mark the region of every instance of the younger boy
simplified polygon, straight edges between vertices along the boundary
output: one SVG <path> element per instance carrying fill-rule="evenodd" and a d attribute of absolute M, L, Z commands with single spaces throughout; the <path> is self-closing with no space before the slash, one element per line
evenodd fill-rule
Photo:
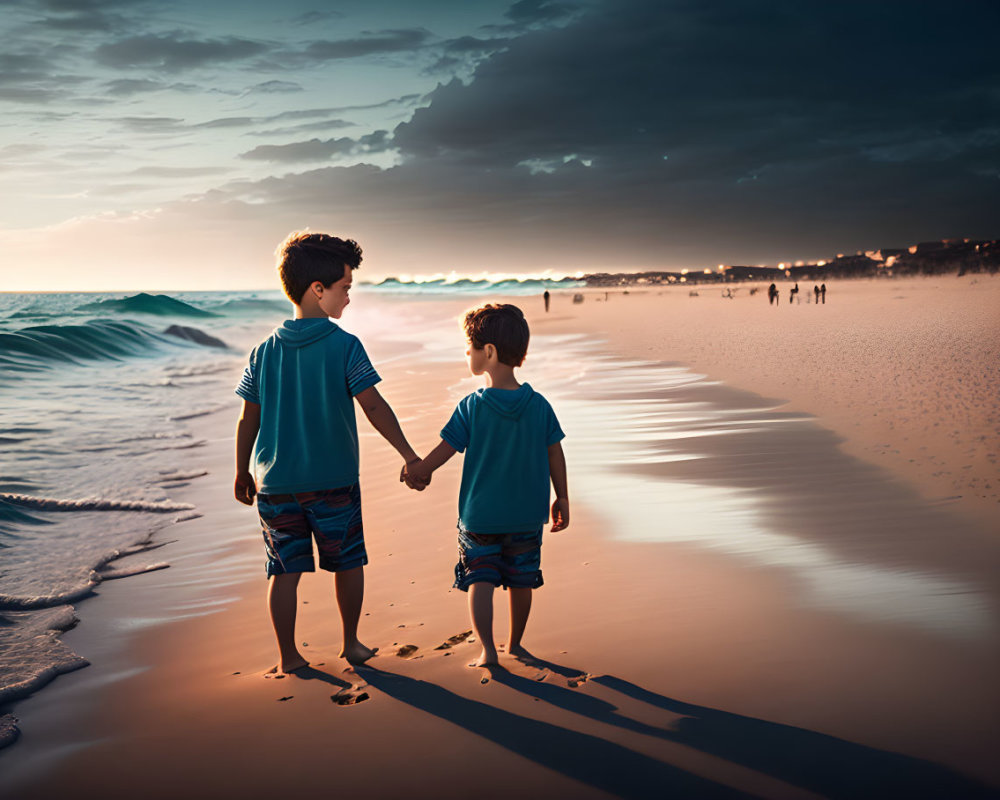
<path fill-rule="evenodd" d="M 374 385 L 380 381 L 359 340 L 335 324 L 348 304 L 353 272 L 363 257 L 356 242 L 318 233 L 291 234 L 278 250 L 278 270 L 283 287 L 294 307 L 294 314 L 251 352 L 249 364 L 236 391 L 244 402 L 236 433 L 236 474 L 234 490 L 237 501 L 252 506 L 255 495 L 264 536 L 269 580 L 268 605 L 279 649 L 279 662 L 272 672 L 286 673 L 308 664 L 295 645 L 297 586 L 302 573 L 314 571 L 312 537 L 316 538 L 320 568 L 335 573 L 335 591 L 343 627 L 342 656 L 352 663 L 361 663 L 376 652 L 359 642 L 357 631 L 364 594 L 363 566 L 368 561 L 364 542 L 359 484 L 359 451 L 353 399 L 357 400 L 372 426 L 410 463 L 419 460 L 403 435 L 395 415 Z"/>
<path fill-rule="evenodd" d="M 513 370 L 524 362 L 530 331 L 522 313 L 516 306 L 490 304 L 466 313 L 463 324 L 469 343 L 466 355 L 472 375 L 486 375 L 486 386 L 462 399 L 441 434 L 442 441 L 424 460 L 404 466 L 402 477 L 411 488 L 422 489 L 429 483 L 433 472 L 457 452 L 465 452 L 459 500 L 459 555 L 454 586 L 469 593 L 470 616 L 483 650 L 474 666 L 486 666 L 499 661 L 493 637 L 493 593 L 497 585 L 509 590 L 510 628 L 507 652 L 518 657 L 528 655 L 521 642 L 531 607 L 533 589 L 543 585 L 540 556 L 542 528 L 549 518 L 549 480 L 557 495 L 551 507 L 554 533 L 569 525 L 569 506 L 565 459 L 560 442 L 565 437 L 549 403 L 527 384 L 518 383 Z"/>

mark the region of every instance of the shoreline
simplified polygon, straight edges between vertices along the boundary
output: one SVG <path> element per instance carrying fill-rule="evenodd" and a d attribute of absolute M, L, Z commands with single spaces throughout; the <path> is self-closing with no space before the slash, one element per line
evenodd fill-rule
<path fill-rule="evenodd" d="M 647 287 L 625 291 L 587 289 L 584 304 L 572 304 L 568 295 L 561 296 L 550 318 L 541 317 L 542 330 L 570 331 L 585 314 L 615 351 L 626 357 L 649 358 L 664 350 L 667 358 L 729 385 L 772 399 L 782 410 L 807 413 L 842 437 L 845 452 L 882 467 L 919 488 L 926 497 L 952 506 L 981 524 L 997 525 L 1000 519 L 1000 411 L 994 399 L 1000 395 L 1000 375 L 990 366 L 1000 363 L 1000 276 L 946 276 L 909 278 L 838 280 L 827 304 L 816 307 L 804 302 L 769 308 L 764 292 L 727 299 L 710 287 L 691 298 L 687 287 Z M 911 316 L 904 296 L 922 303 L 939 291 L 945 300 L 934 319 Z M 888 348 L 880 352 L 875 329 L 896 329 L 898 340 L 889 347 L 906 346 L 897 367 Z M 851 366 L 837 360 L 836 351 L 845 344 L 853 354 L 864 353 L 863 374 L 852 379 Z M 978 363 L 981 369 L 971 375 L 954 368 L 951 359 L 959 351 L 966 363 Z M 830 371 L 784 365 L 826 358 Z M 699 315 L 711 315 L 713 330 L 709 338 L 697 324 Z M 889 383 L 863 380 L 869 376 L 889 373 Z M 613 304 L 630 303 L 626 313 L 616 313 Z M 962 472 L 970 472 L 977 485 L 962 480 Z M 820 321 L 805 315 L 824 314 L 836 316 Z M 946 432 L 941 424 L 949 415 L 955 416 Z M 935 353 L 935 338 L 941 336 L 940 349 Z M 870 318 L 859 327 L 859 315 Z"/>
<path fill-rule="evenodd" d="M 346 671 L 335 655 L 339 637 L 327 578 L 304 578 L 298 635 L 315 655 L 316 673 L 307 679 L 262 680 L 273 656 L 253 513 L 229 498 L 230 444 L 233 407 L 187 423 L 208 445 L 191 453 L 190 467 L 209 473 L 172 492 L 172 499 L 194 503 L 205 516 L 182 523 L 166 557 L 172 568 L 98 586 L 97 596 L 81 607 L 82 624 L 65 637 L 95 665 L 63 678 L 34 698 L 24 742 L 0 752 L 0 760 L 34 741 L 18 797 L 45 797 L 57 791 L 104 798 L 133 795 L 137 784 L 158 798 L 197 786 L 204 792 L 260 798 L 287 786 L 288 776 L 245 770 L 246 760 L 270 758 L 270 737 L 297 737 L 309 763 L 335 746 L 339 757 L 363 766 L 338 788 L 372 793 L 367 767 L 377 770 L 377 795 L 461 797 L 467 789 L 453 778 L 456 761 L 441 750 L 506 766 L 493 789 L 536 797 L 642 797 L 645 780 L 694 796 L 724 796 L 732 789 L 773 797 L 804 797 L 831 791 L 842 771 L 869 769 L 884 782 L 894 770 L 916 793 L 933 785 L 987 795 L 976 779 L 1000 784 L 991 754 L 999 737 L 988 709 L 996 704 L 996 643 L 988 638 L 941 643 L 938 635 L 896 624 L 864 621 L 802 603 L 801 581 L 778 566 L 757 565 L 690 542 L 638 542 L 609 538 L 608 509 L 570 482 L 574 503 L 571 529 L 546 539 L 543 588 L 525 642 L 546 663 L 532 667 L 508 662 L 511 671 L 484 684 L 462 664 L 475 649 L 468 641 L 444 650 L 433 649 L 468 628 L 464 597 L 446 588 L 454 556 L 453 517 L 459 470 L 442 471 L 424 496 L 409 495 L 396 483 L 396 457 L 359 419 L 369 569 L 362 638 L 382 650 L 369 669 Z M 440 363 L 407 361 L 403 347 L 386 345 L 372 358 L 384 364 L 384 391 L 419 453 L 434 441 L 456 387 L 468 380 L 460 352 Z M 606 338 L 589 297 L 581 307 L 586 321 L 545 319 L 522 298 L 534 336 L 554 335 L 550 358 L 558 358 L 558 337 L 571 332 Z M 712 481 L 718 474 L 702 476 L 669 464 L 654 470 L 658 481 Z M 393 754 L 394 771 L 380 769 L 374 741 Z M 116 775 L 114 785 L 81 789 L 103 773 Z M 178 616 L 165 624 L 155 618 L 161 603 Z M 809 775 L 796 766 L 799 751 L 812 758 Z M 329 788 L 319 775 L 295 788 Z M 411 659 L 393 654 L 408 643 L 419 648 Z M 331 697 L 369 697 L 342 708 Z M 612 519 L 617 528 L 629 525 L 629 508 Z M 675 360 L 666 341 L 653 355 Z M 447 309 L 469 306 L 473 298 L 449 301 Z M 762 751 L 746 745 L 756 739 L 771 743 Z M 559 749 L 575 752 L 578 758 L 559 759 Z M 732 409 L 748 405 L 736 392 Z M 52 772 L 30 777 L 47 762 Z M 637 351 L 620 357 L 650 359 Z"/>

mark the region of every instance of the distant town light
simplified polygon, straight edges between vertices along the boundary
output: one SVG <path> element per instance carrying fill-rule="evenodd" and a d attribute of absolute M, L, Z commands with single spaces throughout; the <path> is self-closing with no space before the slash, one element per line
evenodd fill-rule
<path fill-rule="evenodd" d="M 685 268 L 681 270 L 681 274 L 683 275 L 687 275 L 689 271 L 689 269 Z"/>
<path fill-rule="evenodd" d="M 703 270 L 703 273 L 707 275 L 712 273 L 712 270 L 707 268 Z"/>
<path fill-rule="evenodd" d="M 784 262 L 780 262 L 778 265 L 779 270 L 780 269 L 784 269 L 786 265 L 785 264 Z"/>
<path fill-rule="evenodd" d="M 819 267 L 825 266 L 827 262 L 825 260 L 821 260 L 817 262 L 817 266 L 821 266 Z"/>

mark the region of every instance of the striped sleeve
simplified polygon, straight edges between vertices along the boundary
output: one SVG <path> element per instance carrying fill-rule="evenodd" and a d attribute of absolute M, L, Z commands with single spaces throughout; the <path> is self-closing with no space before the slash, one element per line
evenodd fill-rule
<path fill-rule="evenodd" d="M 257 375 L 257 353 L 255 348 L 250 354 L 249 361 L 244 371 L 240 382 L 235 391 L 237 395 L 249 402 L 260 404 Z"/>
<path fill-rule="evenodd" d="M 353 337 L 347 351 L 346 370 L 346 379 L 349 395 L 354 396 L 377 383 L 381 380 L 371 363 L 359 339 Z"/>

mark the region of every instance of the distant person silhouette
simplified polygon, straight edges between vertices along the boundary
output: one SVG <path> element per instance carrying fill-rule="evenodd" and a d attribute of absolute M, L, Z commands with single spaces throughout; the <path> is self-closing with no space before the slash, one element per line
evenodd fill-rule
<path fill-rule="evenodd" d="M 820 304 L 820 295 L 821 291 L 818 285 L 814 285 L 814 289 L 813 291 L 815 296 L 815 300 L 816 304 Z"/>
<path fill-rule="evenodd" d="M 791 304 L 796 297 L 799 291 L 798 283 L 796 282 L 794 286 L 790 291 L 789 296 L 789 303 Z"/>
<path fill-rule="evenodd" d="M 550 293 L 548 290 L 544 290 L 543 296 L 545 311 L 548 312 L 550 304 Z"/>
<path fill-rule="evenodd" d="M 820 288 L 820 294 L 822 299 L 822 303 L 825 304 L 826 287 L 824 282 Z"/>
<path fill-rule="evenodd" d="M 775 283 L 771 283 L 768 289 L 769 304 L 773 305 L 773 304 L 777 303 L 778 299 L 779 292 L 777 288 Z"/>

